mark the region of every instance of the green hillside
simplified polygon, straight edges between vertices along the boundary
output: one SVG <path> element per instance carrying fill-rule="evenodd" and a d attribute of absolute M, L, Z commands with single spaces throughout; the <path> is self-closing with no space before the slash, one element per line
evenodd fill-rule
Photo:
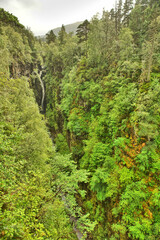
<path fill-rule="evenodd" d="M 78 22 L 66 25 L 64 25 L 66 32 L 66 33 L 70 34 L 68 33 L 73 33 L 75 36 L 77 29 L 77 27 L 84 22 L 80 21 Z M 58 36 L 58 34 L 61 29 L 61 27 L 56 27 L 58 28 L 52 29 L 55 35 Z M 43 41 L 45 41 L 45 35 L 41 35 L 43 36 L 37 36 L 37 38 Z"/>
<path fill-rule="evenodd" d="M 67 33 L 74 32 L 72 33 L 76 34 L 77 27 L 83 22 L 81 21 L 78 22 L 70 24 L 64 25 Z M 57 35 L 58 35 L 59 30 L 60 32 L 61 27 L 57 27 L 59 28 L 52 29 L 56 36 Z"/>

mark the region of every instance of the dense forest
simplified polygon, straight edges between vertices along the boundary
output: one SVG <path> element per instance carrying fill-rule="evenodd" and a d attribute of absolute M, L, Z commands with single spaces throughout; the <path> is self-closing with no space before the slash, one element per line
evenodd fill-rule
<path fill-rule="evenodd" d="M 160 64 L 160 2 L 156 0 L 127 0 L 119 0 L 110 11 L 103 10 L 102 16 L 96 15 L 90 21 L 86 20 L 78 26 L 76 34 L 66 32 L 63 24 L 57 37 L 52 30 L 47 33 L 44 41 L 35 37 L 31 31 L 23 26 L 16 17 L 1 8 L 0 13 L 0 180 L 0 238 L 6 240 L 56 240 L 60 239 L 73 240 L 79 239 L 94 240 L 160 240 L 160 234 Z"/>

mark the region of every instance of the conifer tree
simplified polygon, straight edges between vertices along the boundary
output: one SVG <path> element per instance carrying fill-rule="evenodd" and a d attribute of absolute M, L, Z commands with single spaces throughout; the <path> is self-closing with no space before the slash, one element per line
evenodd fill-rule
<path fill-rule="evenodd" d="M 79 39 L 79 43 L 84 42 L 82 41 L 87 41 L 88 37 L 89 29 L 89 22 L 90 21 L 86 20 L 84 22 L 77 27 L 76 35 L 77 35 Z"/>
<path fill-rule="evenodd" d="M 121 28 L 122 16 L 122 0 L 119 0 L 117 8 L 117 31 L 119 32 Z"/>
<path fill-rule="evenodd" d="M 129 26 L 130 14 L 130 13 L 133 8 L 133 0 L 125 0 L 123 7 L 123 24 L 125 27 Z"/>
<path fill-rule="evenodd" d="M 52 29 L 50 32 L 46 34 L 46 40 L 49 45 L 52 41 L 54 43 L 56 39 L 56 35 L 54 33 Z"/>
<path fill-rule="evenodd" d="M 58 38 L 60 45 L 63 45 L 65 42 L 65 38 L 67 34 L 65 28 L 65 27 L 62 23 L 62 26 L 59 32 L 58 33 Z"/>

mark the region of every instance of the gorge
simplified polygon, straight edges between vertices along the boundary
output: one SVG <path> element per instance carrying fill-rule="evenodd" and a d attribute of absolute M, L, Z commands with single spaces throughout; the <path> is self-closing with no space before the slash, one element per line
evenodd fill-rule
<path fill-rule="evenodd" d="M 102 17 L 94 16 L 90 21 L 86 20 L 78 26 L 76 35 L 66 32 L 64 25 L 56 37 L 51 31 L 46 34 L 46 42 L 36 38 L 31 31 L 20 24 L 17 17 L 0 8 L 0 140 L 0 172 L 1 180 L 0 193 L 1 197 L 0 204 L 0 238 L 6 240 L 20 239 L 25 240 L 56 240 L 60 239 L 73 240 L 79 239 L 94 240 L 158 240 L 160 233 L 160 191 L 160 97 L 160 3 L 155 0 L 138 0 L 134 3 L 127 0 L 123 2 L 119 0 L 112 11 L 103 11 Z"/>

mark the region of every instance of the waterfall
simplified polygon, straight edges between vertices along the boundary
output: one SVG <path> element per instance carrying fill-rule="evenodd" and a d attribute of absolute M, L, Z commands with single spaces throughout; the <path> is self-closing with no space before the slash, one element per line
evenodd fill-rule
<path fill-rule="evenodd" d="M 44 100 L 45 96 L 45 91 L 44 84 L 42 80 L 42 69 L 39 74 L 39 79 L 42 91 L 41 105 L 43 111 Z"/>
<path fill-rule="evenodd" d="M 41 105 L 42 110 L 43 110 L 44 104 L 45 93 L 45 89 L 44 84 L 42 80 L 42 74 L 43 70 L 40 70 L 39 74 L 37 71 L 34 71 L 34 74 L 35 72 L 37 76 L 41 86 L 42 92 Z"/>

